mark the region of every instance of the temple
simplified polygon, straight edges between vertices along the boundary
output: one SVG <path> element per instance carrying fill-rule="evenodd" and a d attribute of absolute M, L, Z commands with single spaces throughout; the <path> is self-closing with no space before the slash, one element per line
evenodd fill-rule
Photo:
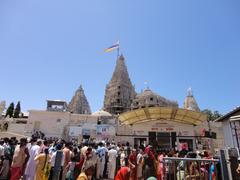
<path fill-rule="evenodd" d="M 91 114 L 91 110 L 87 99 L 85 95 L 84 91 L 82 87 L 82 85 L 80 85 L 80 86 L 75 93 L 75 94 L 72 98 L 72 99 L 68 106 L 68 111 L 75 114 Z"/>
<path fill-rule="evenodd" d="M 185 98 L 184 105 L 184 109 L 186 109 L 196 111 L 200 111 L 200 107 L 199 109 L 197 102 L 194 97 L 193 95 L 192 88 L 189 88 L 187 93 L 187 97 Z"/>
<path fill-rule="evenodd" d="M 20 133 L 24 132 L 26 136 L 31 136 L 32 132 L 41 131 L 48 137 L 61 137 L 65 139 L 74 139 L 77 141 L 84 141 L 92 138 L 98 140 L 113 140 L 117 142 L 123 143 L 127 141 L 132 145 L 152 144 L 160 149 L 176 149 L 181 150 L 181 146 L 187 143 L 188 148 L 192 150 L 201 149 L 209 149 L 209 140 L 206 132 L 209 128 L 206 114 L 202 113 L 194 96 L 191 88 L 189 88 L 184 102 L 183 107 L 179 107 L 178 102 L 165 97 L 156 92 L 148 87 L 144 91 L 137 93 L 130 79 L 124 56 L 120 55 L 116 61 L 116 65 L 111 78 L 109 82 L 106 86 L 103 107 L 98 111 L 92 113 L 90 106 L 82 86 L 78 88 L 67 106 L 67 101 L 51 100 L 47 100 L 47 110 L 30 110 L 28 120 L 24 119 L 25 124 L 14 123 L 18 120 L 7 120 L 2 122 L 14 122 L 9 124 L 9 131 L 15 133 Z M 217 135 L 218 140 L 214 141 L 214 148 L 222 147 L 222 134 L 218 127 L 211 126 L 211 132 Z"/>
<path fill-rule="evenodd" d="M 104 105 L 103 109 L 108 112 L 116 115 L 127 111 L 130 110 L 132 102 L 136 94 L 134 87 L 131 82 L 125 63 L 125 60 L 123 55 L 121 55 L 117 60 L 116 66 L 110 82 L 107 84 L 105 92 Z"/>

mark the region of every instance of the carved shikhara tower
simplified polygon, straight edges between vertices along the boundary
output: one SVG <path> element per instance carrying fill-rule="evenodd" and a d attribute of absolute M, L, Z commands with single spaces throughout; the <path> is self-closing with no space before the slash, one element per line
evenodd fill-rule
<path fill-rule="evenodd" d="M 80 86 L 75 93 L 75 95 L 73 96 L 71 101 L 68 106 L 68 111 L 75 114 L 91 114 L 91 110 L 87 99 L 85 95 L 84 91 L 81 85 Z"/>
<path fill-rule="evenodd" d="M 110 81 L 107 85 L 105 90 L 104 105 L 104 110 L 112 114 L 119 114 L 126 111 L 130 110 L 132 102 L 136 95 L 135 89 L 132 84 L 130 79 L 129 76 L 123 55 L 122 55 L 118 57 L 116 65 L 114 72 Z"/>
<path fill-rule="evenodd" d="M 195 99 L 193 95 L 192 89 L 190 88 L 189 87 L 187 94 L 187 98 L 186 96 L 184 103 L 184 107 L 182 108 L 194 111 L 198 111 L 199 113 L 200 109 L 198 105 L 196 100 Z"/>

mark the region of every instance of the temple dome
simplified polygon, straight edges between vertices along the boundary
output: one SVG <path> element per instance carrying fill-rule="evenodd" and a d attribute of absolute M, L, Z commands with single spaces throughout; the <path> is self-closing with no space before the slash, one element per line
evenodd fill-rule
<path fill-rule="evenodd" d="M 108 117 L 112 116 L 109 112 L 102 110 L 98 110 L 100 111 L 97 111 L 91 114 L 94 116 L 101 116 Z"/>
<path fill-rule="evenodd" d="M 135 109 L 147 107 L 178 107 L 178 106 L 177 102 L 171 101 L 155 93 L 151 90 L 148 88 L 141 92 L 143 93 L 138 94 L 134 100 L 133 101 L 132 105 L 132 109 Z"/>

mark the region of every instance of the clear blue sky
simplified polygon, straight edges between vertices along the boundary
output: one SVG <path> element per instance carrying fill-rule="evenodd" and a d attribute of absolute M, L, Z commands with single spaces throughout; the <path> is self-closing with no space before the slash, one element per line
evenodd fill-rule
<path fill-rule="evenodd" d="M 103 53 L 103 49 L 111 45 L 119 39 L 121 46 L 121 51 L 125 57 L 130 77 L 138 92 L 145 88 L 144 81 L 148 81 L 151 89 L 163 96 L 176 101 L 182 106 L 186 93 L 187 88 L 191 86 L 201 109 L 207 108 L 225 113 L 240 105 L 240 81 L 239 77 L 240 59 L 240 0 L 222 0 L 111 0 L 90 0 L 86 1 L 76 0 L 67 1 L 59 0 L 43 0 L 39 1 L 31 0 L 0 0 L 0 68 L 1 75 L 0 100 L 6 100 L 8 106 L 11 101 L 16 102 L 20 99 L 23 111 L 31 109 L 46 109 L 46 99 L 61 99 L 69 101 L 81 83 L 93 111 L 100 109 L 103 103 L 105 88 L 111 77 L 116 63 L 116 52 L 108 53 Z"/>

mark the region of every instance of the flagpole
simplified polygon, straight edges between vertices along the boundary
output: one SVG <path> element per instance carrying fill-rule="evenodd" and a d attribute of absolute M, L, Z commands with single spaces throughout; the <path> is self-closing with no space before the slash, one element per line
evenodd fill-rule
<path fill-rule="evenodd" d="M 119 57 L 119 53 L 120 45 L 117 49 L 117 59 Z"/>
<path fill-rule="evenodd" d="M 118 43 L 117 54 L 117 59 L 119 57 L 120 45 L 120 43 L 118 39 Z"/>

